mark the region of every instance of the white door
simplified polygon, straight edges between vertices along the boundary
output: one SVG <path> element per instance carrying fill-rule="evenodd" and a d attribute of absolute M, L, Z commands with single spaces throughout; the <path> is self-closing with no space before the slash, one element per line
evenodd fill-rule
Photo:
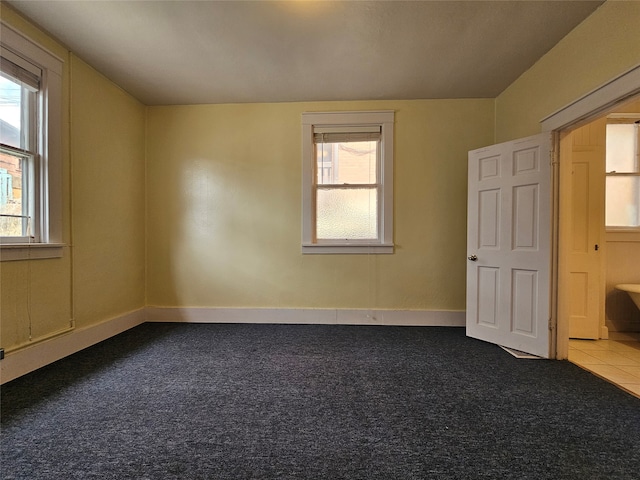
<path fill-rule="evenodd" d="M 550 310 L 552 194 L 551 189 L 551 133 L 495 145 L 469 152 L 468 177 L 467 299 L 466 328 L 469 336 L 547 358 L 550 351 L 550 337 L 549 328 Z"/>
<path fill-rule="evenodd" d="M 606 132 L 606 118 L 601 118 L 562 136 L 560 146 L 561 160 L 560 173 L 563 205 L 560 213 L 562 245 L 561 270 L 568 289 L 562 299 L 562 304 L 568 306 L 569 332 L 570 338 L 596 339 L 600 338 L 604 315 L 604 296 L 605 292 L 604 275 L 600 275 L 604 270 L 604 228 Z"/>

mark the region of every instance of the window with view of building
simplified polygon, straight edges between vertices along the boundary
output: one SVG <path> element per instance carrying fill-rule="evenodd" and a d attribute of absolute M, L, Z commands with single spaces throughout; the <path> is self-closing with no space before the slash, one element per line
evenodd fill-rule
<path fill-rule="evenodd" d="M 609 116 L 606 129 L 606 224 L 608 228 L 640 228 L 640 153 L 639 149 L 640 139 L 640 116 L 633 116 L 622 114 Z"/>
<path fill-rule="evenodd" d="M 1 260 L 13 260 L 25 258 L 47 258 L 61 255 L 62 228 L 61 213 L 61 139 L 62 61 L 9 27 L 3 24 L 0 39 L 0 246 L 2 250 Z"/>
<path fill-rule="evenodd" d="M 303 115 L 303 253 L 392 253 L 393 149 L 393 130 L 394 112 L 353 112 L 307 113 Z"/>

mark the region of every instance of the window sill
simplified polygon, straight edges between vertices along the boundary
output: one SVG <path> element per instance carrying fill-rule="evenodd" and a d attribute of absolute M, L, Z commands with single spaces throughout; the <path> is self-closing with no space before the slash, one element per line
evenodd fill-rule
<path fill-rule="evenodd" d="M 302 244 L 302 254 L 394 254 L 394 244 L 320 244 Z"/>
<path fill-rule="evenodd" d="M 0 261 L 34 260 L 39 259 L 61 258 L 63 255 L 63 250 L 64 244 L 36 243 L 32 244 L 4 244 L 0 245 Z"/>

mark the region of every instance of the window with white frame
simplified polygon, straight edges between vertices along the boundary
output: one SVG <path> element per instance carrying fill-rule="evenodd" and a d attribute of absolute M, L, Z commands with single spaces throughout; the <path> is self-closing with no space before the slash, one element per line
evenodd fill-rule
<path fill-rule="evenodd" d="M 0 41 L 0 242 L 2 260 L 16 260 L 26 258 L 49 258 L 61 255 L 61 127 L 62 61 L 49 52 L 3 23 Z"/>
<path fill-rule="evenodd" d="M 393 133 L 394 111 L 369 112 L 303 113 L 303 212 L 302 253 L 393 253 Z"/>
<path fill-rule="evenodd" d="M 608 117 L 606 131 L 606 207 L 605 222 L 608 229 L 640 229 L 640 115 L 620 114 L 613 114 Z"/>

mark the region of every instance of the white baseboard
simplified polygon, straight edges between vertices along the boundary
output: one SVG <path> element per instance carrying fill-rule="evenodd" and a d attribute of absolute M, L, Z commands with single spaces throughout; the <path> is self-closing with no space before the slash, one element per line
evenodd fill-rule
<path fill-rule="evenodd" d="M 96 325 L 71 331 L 6 354 L 5 358 L 0 362 L 0 384 L 10 381 L 146 322 L 231 323 L 315 324 L 372 325 L 403 326 L 451 326 L 460 327 L 465 325 L 465 311 L 407 310 L 326 309 L 264 308 L 201 308 L 167 307 L 147 307 L 119 316 Z"/>
<path fill-rule="evenodd" d="M 141 324 L 145 322 L 145 309 L 139 309 L 89 327 L 72 330 L 68 333 L 26 347 L 7 354 L 0 364 L 0 384 L 5 383 L 63 358 Z"/>
<path fill-rule="evenodd" d="M 419 326 L 465 326 L 465 311 L 416 310 L 378 310 L 356 309 L 306 309 L 286 308 L 282 309 L 272 308 L 210 308 L 188 307 L 146 307 L 147 322 L 223 323 L 264 323 L 287 324 L 335 324 L 358 325 Z"/>

